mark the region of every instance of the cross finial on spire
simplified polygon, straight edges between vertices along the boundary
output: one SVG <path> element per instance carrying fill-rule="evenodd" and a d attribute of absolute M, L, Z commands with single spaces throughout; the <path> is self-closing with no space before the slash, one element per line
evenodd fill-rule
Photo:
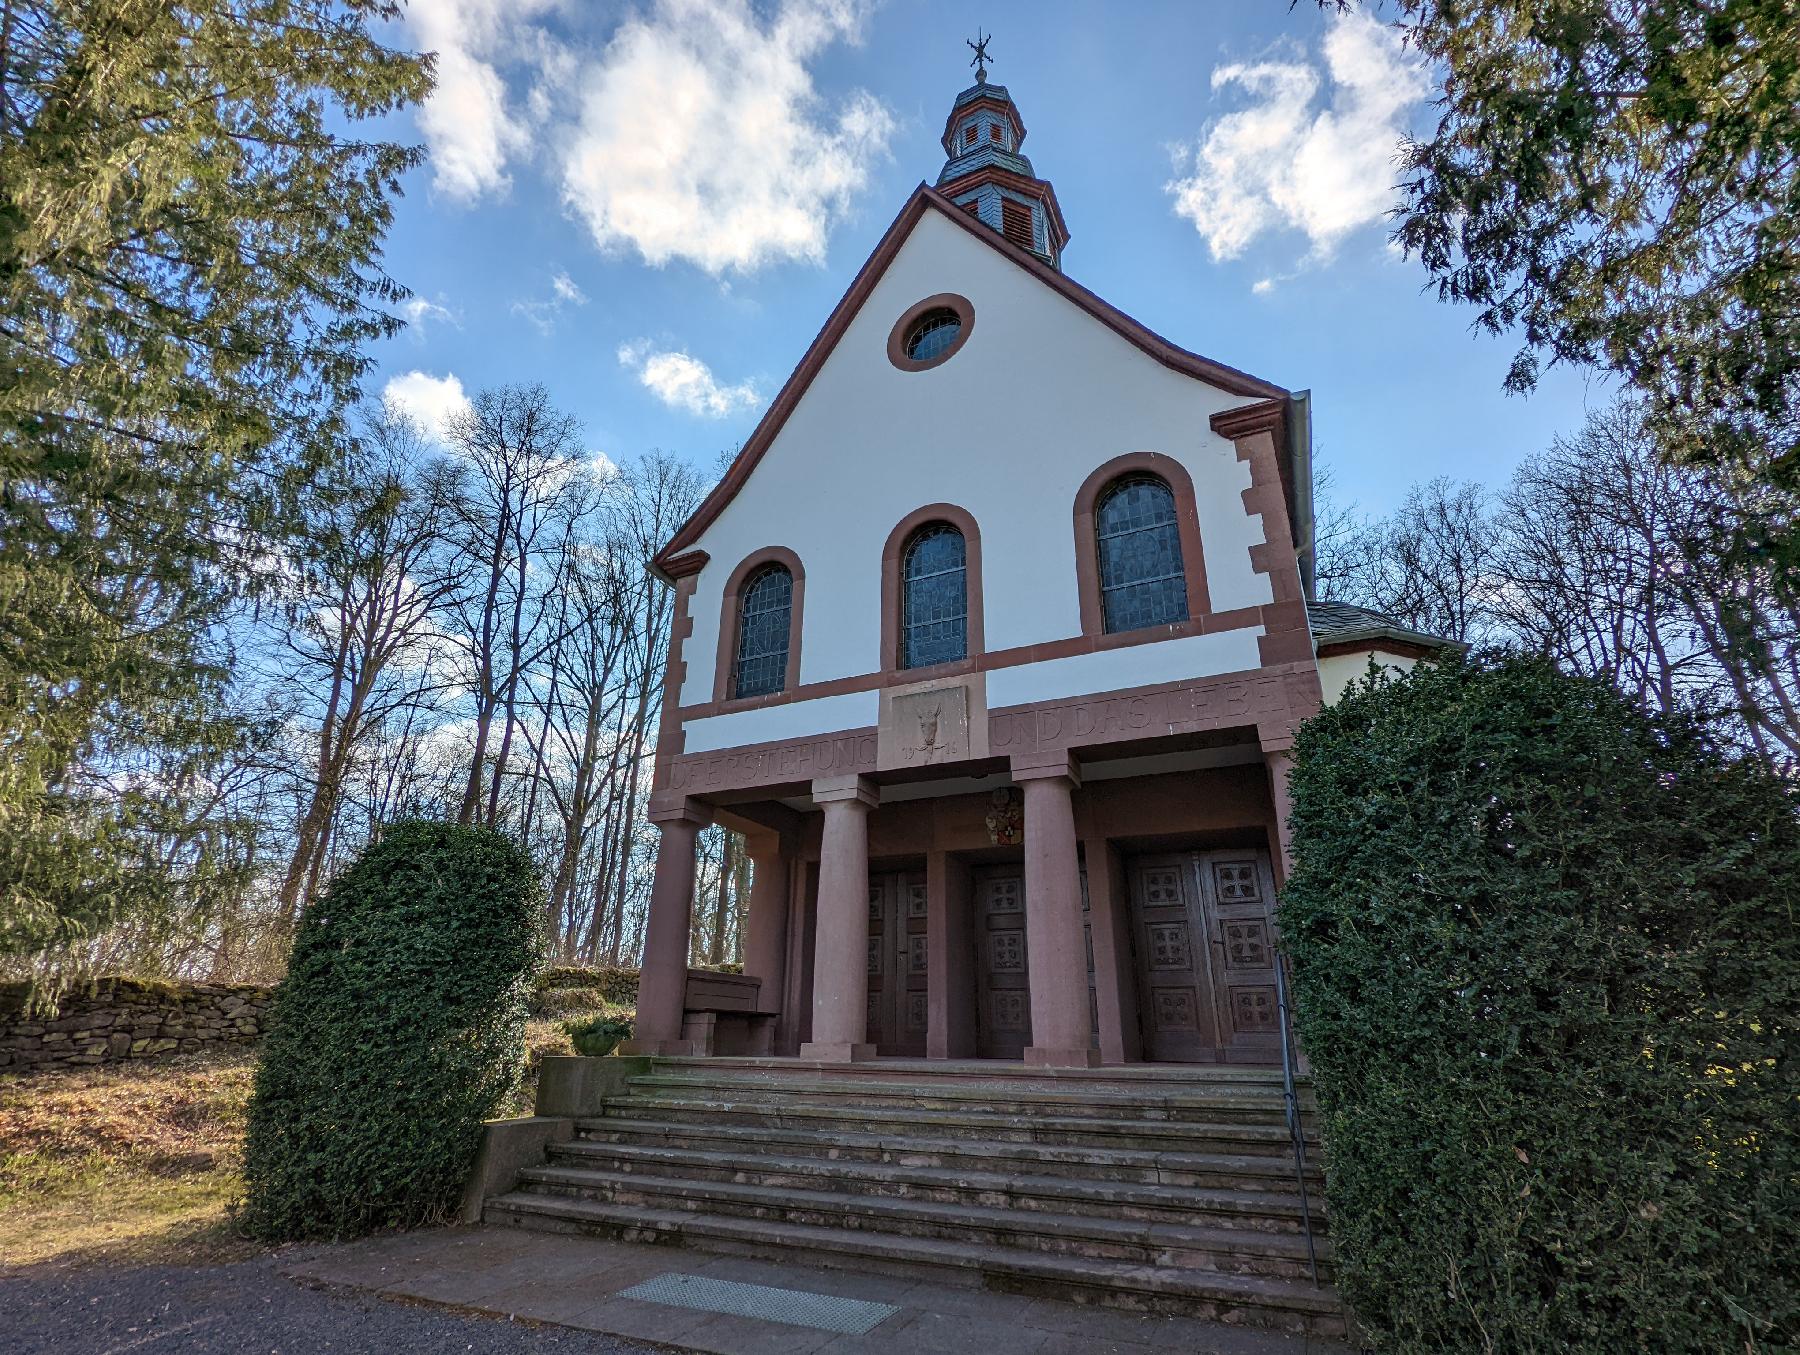
<path fill-rule="evenodd" d="M 983 36 L 978 25 L 977 39 L 966 41 L 966 45 L 970 47 L 975 54 L 970 64 L 976 67 L 976 76 L 978 84 L 986 84 L 986 63 L 990 60 L 985 49 L 992 35 Z"/>

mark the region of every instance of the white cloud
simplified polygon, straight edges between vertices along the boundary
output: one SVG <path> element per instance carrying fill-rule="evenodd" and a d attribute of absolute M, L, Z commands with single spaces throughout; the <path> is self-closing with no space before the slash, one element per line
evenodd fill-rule
<path fill-rule="evenodd" d="M 469 411 L 472 407 L 459 378 L 453 373 L 440 378 L 416 369 L 388 379 L 382 391 L 383 402 L 390 410 L 406 415 L 428 436 L 442 444 L 450 420 Z"/>
<path fill-rule="evenodd" d="M 552 278 L 552 288 L 554 296 L 558 301 L 576 305 L 586 305 L 588 297 L 566 272 L 559 270 Z"/>
<path fill-rule="evenodd" d="M 549 334 L 554 330 L 556 318 L 566 307 L 587 305 L 588 297 L 566 271 L 559 269 L 552 275 L 550 295 L 546 298 L 535 298 L 516 301 L 511 306 L 512 312 L 525 318 L 542 333 Z"/>
<path fill-rule="evenodd" d="M 1217 261 L 1236 257 L 1263 232 L 1288 227 L 1305 233 L 1314 259 L 1328 259 L 1347 233 L 1383 218 L 1397 200 L 1397 149 L 1414 106 L 1430 92 L 1427 69 L 1403 48 L 1399 33 L 1361 11 L 1334 18 L 1323 45 L 1324 72 L 1304 61 L 1268 61 L 1220 66 L 1211 74 L 1214 91 L 1234 87 L 1250 97 L 1251 106 L 1218 119 L 1197 144 L 1176 148 L 1177 177 L 1167 185 L 1177 214 L 1192 221 Z"/>
<path fill-rule="evenodd" d="M 784 0 L 766 20 L 745 0 L 656 0 L 647 13 L 628 17 L 576 83 L 582 98 L 575 127 L 560 155 L 564 198 L 603 249 L 631 249 L 654 266 L 682 258 L 714 274 L 786 260 L 822 261 L 828 232 L 868 180 L 871 167 L 885 152 L 895 122 L 885 107 L 866 92 L 854 92 L 835 108 L 824 107 L 814 90 L 807 64 L 834 42 L 858 40 L 868 8 L 862 0 Z"/>
<path fill-rule="evenodd" d="M 428 323 L 445 323 L 460 329 L 462 320 L 459 315 L 446 306 L 422 296 L 415 295 L 408 298 L 399 308 L 400 315 L 408 324 L 410 332 L 415 339 L 422 338 L 424 330 Z"/>
<path fill-rule="evenodd" d="M 417 116 L 429 150 L 435 189 L 460 202 L 471 203 L 486 195 L 501 195 L 511 186 L 506 163 L 531 146 L 531 126 L 510 108 L 505 84 L 496 63 L 516 48 L 542 45 L 542 35 L 518 27 L 518 21 L 547 7 L 553 0 L 429 0 L 406 7 L 404 20 L 421 49 L 437 53 L 436 86 Z"/>
<path fill-rule="evenodd" d="M 617 354 L 621 365 L 636 373 L 640 382 L 667 405 L 702 417 L 723 418 L 740 411 L 757 407 L 761 402 L 761 395 L 751 382 L 722 386 L 705 363 L 682 351 L 657 350 L 645 339 L 620 346 Z"/>

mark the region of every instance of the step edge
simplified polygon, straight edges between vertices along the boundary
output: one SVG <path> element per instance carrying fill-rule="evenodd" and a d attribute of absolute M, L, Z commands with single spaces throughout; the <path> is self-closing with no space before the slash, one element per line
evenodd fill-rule
<path fill-rule="evenodd" d="M 862 1241 L 875 1236 L 888 1244 L 888 1250 L 922 1253 L 917 1259 L 947 1268 L 983 1271 L 997 1268 L 1012 1273 L 1064 1279 L 1094 1289 L 1124 1289 L 1146 1293 L 1162 1292 L 1131 1282 L 1133 1272 L 1148 1272 L 1177 1279 L 1195 1297 L 1211 1300 L 1227 1295 L 1232 1302 L 1281 1311 L 1300 1310 L 1341 1317 L 1342 1305 L 1330 1287 L 1288 1277 L 1244 1275 L 1141 1263 L 1082 1258 L 1078 1263 L 1070 1258 L 1006 1247 L 982 1249 L 951 1244 L 970 1254 L 967 1262 L 945 1260 L 946 1247 L 943 1239 L 917 1239 L 895 1234 L 859 1234 L 856 1230 L 827 1228 L 816 1225 L 787 1224 L 789 1232 L 835 1235 L 818 1242 Z M 716 1230 L 766 1241 L 744 1224 L 768 1222 L 684 1212 L 662 1211 L 511 1192 L 485 1201 L 484 1207 L 566 1218 L 586 1218 L 630 1226 L 664 1226 L 679 1235 L 690 1222 L 710 1225 Z M 1095 1283 L 1095 1276 L 1111 1276 L 1116 1284 Z M 847 1255 L 859 1255 L 857 1248 L 842 1248 Z M 929 1242 L 935 1246 L 911 1245 Z"/>

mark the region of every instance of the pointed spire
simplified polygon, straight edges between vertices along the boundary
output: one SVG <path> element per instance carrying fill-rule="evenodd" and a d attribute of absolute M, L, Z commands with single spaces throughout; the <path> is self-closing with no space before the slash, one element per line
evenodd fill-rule
<path fill-rule="evenodd" d="M 1030 161 L 1019 150 L 1026 134 L 1025 123 L 1005 86 L 986 83 L 987 42 L 992 41 L 978 31 L 978 38 L 965 43 L 974 53 L 977 83 L 955 96 L 942 140 L 947 159 L 937 183 L 938 189 L 987 225 L 1057 269 L 1069 236 L 1050 182 L 1037 177 Z"/>

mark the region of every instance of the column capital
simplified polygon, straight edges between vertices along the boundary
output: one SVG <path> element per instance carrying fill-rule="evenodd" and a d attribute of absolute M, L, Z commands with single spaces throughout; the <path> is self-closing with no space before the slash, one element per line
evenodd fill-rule
<path fill-rule="evenodd" d="M 868 808 L 877 807 L 881 801 L 878 787 L 866 777 L 851 774 L 847 775 L 813 779 L 811 786 L 811 798 L 817 804 L 856 802 Z"/>
<path fill-rule="evenodd" d="M 1277 754 L 1290 755 L 1295 741 L 1293 730 L 1260 730 L 1260 746 L 1266 757 L 1272 757 Z"/>
<path fill-rule="evenodd" d="M 646 811 L 646 819 L 659 827 L 676 824 L 687 824 L 699 829 L 708 826 L 714 821 L 711 808 L 700 801 L 683 796 L 658 794 L 653 796 Z"/>
<path fill-rule="evenodd" d="M 1073 787 L 1079 787 L 1081 783 L 1080 767 L 1076 759 L 1066 751 L 1053 751 L 1013 755 L 1010 761 L 1010 777 L 1016 784 L 1036 780 L 1064 779 Z"/>
<path fill-rule="evenodd" d="M 786 834 L 776 830 L 769 830 L 762 832 L 744 832 L 745 855 L 752 862 L 775 860 L 791 851 L 793 845 Z"/>

